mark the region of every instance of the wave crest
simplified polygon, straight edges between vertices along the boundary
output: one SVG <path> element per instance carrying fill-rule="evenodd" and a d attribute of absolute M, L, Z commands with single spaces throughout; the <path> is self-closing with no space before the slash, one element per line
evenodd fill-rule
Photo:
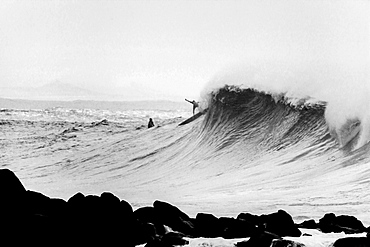
<path fill-rule="evenodd" d="M 313 131 L 318 131 L 313 127 L 320 126 L 320 132 L 316 136 L 320 141 L 323 133 L 329 133 L 336 140 L 340 147 L 348 146 L 347 149 L 356 149 L 366 144 L 370 139 L 370 117 L 366 117 L 368 114 L 361 113 L 363 106 L 354 111 L 349 107 L 338 108 L 341 104 L 328 103 L 308 96 L 302 97 L 298 97 L 285 93 L 273 93 L 252 88 L 244 88 L 233 85 L 226 85 L 214 90 L 207 95 L 205 107 L 209 108 L 204 124 L 205 130 L 212 130 L 212 134 L 216 135 L 215 131 L 228 131 L 231 136 L 235 132 L 245 137 L 254 135 L 254 132 L 258 133 L 263 136 L 270 135 L 293 139 L 305 136 L 314 136 Z M 283 140 L 275 139 L 275 144 Z M 293 132 L 296 136 L 288 136 Z M 271 134 L 271 129 L 276 132 Z M 285 131 L 285 135 L 280 135 Z"/>
<path fill-rule="evenodd" d="M 236 86 L 229 86 L 227 85 L 211 93 L 208 98 L 208 111 L 203 122 L 203 138 L 208 139 L 208 145 L 215 145 L 220 149 L 227 146 L 234 145 L 247 145 L 249 149 L 259 150 L 263 145 L 267 148 L 264 150 L 279 149 L 301 142 L 305 142 L 310 145 L 321 139 L 327 139 L 326 135 L 328 134 L 324 118 L 325 102 L 315 102 L 308 98 L 299 99 L 287 97 L 283 94 L 271 94 L 259 91 L 251 88 L 243 89 Z"/>

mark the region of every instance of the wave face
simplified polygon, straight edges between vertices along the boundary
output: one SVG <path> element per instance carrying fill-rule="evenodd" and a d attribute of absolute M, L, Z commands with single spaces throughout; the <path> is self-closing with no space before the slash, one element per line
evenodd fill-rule
<path fill-rule="evenodd" d="M 349 208 L 364 208 L 361 196 L 365 191 L 363 186 L 368 180 L 369 145 L 365 145 L 360 149 L 354 149 L 359 136 L 353 136 L 345 145 L 341 146 L 335 136 L 329 129 L 325 115 L 327 102 L 316 101 L 309 98 L 300 99 L 288 97 L 283 94 L 272 94 L 248 88 L 244 89 L 234 86 L 224 86 L 208 95 L 208 110 L 203 120 L 193 127 L 192 131 L 196 132 L 197 150 L 202 153 L 202 161 L 193 161 L 203 163 L 205 158 L 209 168 L 207 181 L 212 180 L 212 190 L 207 183 L 203 198 L 214 197 L 222 201 L 226 200 L 229 207 L 236 204 L 239 209 L 241 204 L 259 211 L 277 207 L 291 207 L 298 215 L 302 213 L 308 215 L 314 212 L 343 211 Z M 218 197 L 219 192 L 225 197 Z M 367 199 L 365 206 L 369 203 Z M 354 191 L 354 187 L 359 190 Z"/>
<path fill-rule="evenodd" d="M 156 128 L 146 129 L 145 125 L 138 128 L 139 122 L 147 124 L 147 112 L 136 111 L 131 120 L 132 113 L 120 112 L 120 118 L 108 111 L 100 114 L 107 120 L 93 123 L 77 122 L 79 111 L 67 111 L 72 121 L 56 121 L 44 116 L 43 121 L 21 120 L 24 111 L 13 117 L 14 112 L 2 109 L 3 119 L 0 124 L 7 135 L 0 141 L 5 151 L 1 157 L 2 164 L 16 172 L 27 188 L 43 192 L 50 196 L 68 198 L 78 191 L 85 193 L 99 193 L 108 190 L 138 206 L 149 205 L 156 199 L 165 200 L 178 206 L 191 215 L 200 212 L 210 212 L 219 215 L 235 215 L 243 211 L 259 214 L 272 212 L 283 208 L 300 220 L 308 218 L 320 218 L 327 212 L 343 213 L 358 216 L 364 222 L 370 222 L 367 218 L 370 201 L 368 194 L 370 151 L 369 143 L 357 148 L 358 134 L 346 134 L 350 140 L 344 145 L 340 146 L 327 122 L 327 104 L 307 97 L 299 98 L 234 86 L 224 86 L 208 93 L 204 106 L 209 109 L 203 116 L 184 126 L 177 125 L 185 119 L 178 117 L 178 112 L 151 112 Z M 50 116 L 65 111 L 37 110 L 38 115 Z M 91 120 L 95 111 L 88 111 Z M 346 126 L 357 126 L 356 121 Z"/>
<path fill-rule="evenodd" d="M 155 136 L 161 140 L 171 140 L 158 145 L 154 150 L 131 161 L 148 161 L 135 172 L 137 177 L 144 178 L 144 185 L 138 186 L 143 190 L 151 187 L 146 197 L 159 196 L 185 208 L 199 207 L 188 211 L 193 212 L 200 209 L 221 214 L 239 212 L 244 210 L 265 213 L 282 207 L 292 211 L 295 215 L 317 217 L 327 212 L 350 213 L 364 214 L 370 202 L 359 199 L 366 195 L 366 184 L 368 180 L 369 146 L 354 150 L 355 138 L 342 147 L 330 133 L 325 115 L 326 103 L 306 98 L 300 99 L 288 97 L 283 94 L 272 94 L 248 88 L 244 89 L 234 86 L 225 86 L 209 93 L 207 100 L 208 111 L 202 118 L 184 126 L 177 126 L 173 129 L 169 128 L 167 133 L 163 137 Z M 140 165 L 131 164 L 136 167 Z"/>
<path fill-rule="evenodd" d="M 202 134 L 204 139 L 211 139 L 208 144 L 216 143 L 218 152 L 233 146 L 243 150 L 250 155 L 267 154 L 278 151 L 282 151 L 298 143 L 311 147 L 319 143 L 329 148 L 334 144 L 327 132 L 324 115 L 325 103 L 306 104 L 305 100 L 293 103 L 282 95 L 272 95 L 250 89 L 241 89 L 231 86 L 226 86 L 210 96 L 210 110 L 205 119 L 203 125 L 204 129 Z M 214 136 L 218 141 L 212 140 Z"/>

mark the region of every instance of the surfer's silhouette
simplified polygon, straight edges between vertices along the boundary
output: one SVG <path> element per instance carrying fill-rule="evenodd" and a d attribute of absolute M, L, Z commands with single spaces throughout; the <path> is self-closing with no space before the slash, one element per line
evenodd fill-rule
<path fill-rule="evenodd" d="M 154 124 L 152 118 L 149 118 L 148 127 L 149 128 L 154 127 Z"/>
<path fill-rule="evenodd" d="M 195 112 L 196 107 L 197 108 L 199 108 L 199 102 L 194 101 L 196 100 L 191 101 L 187 99 L 185 99 L 186 101 L 192 104 L 193 104 L 193 116 Z"/>

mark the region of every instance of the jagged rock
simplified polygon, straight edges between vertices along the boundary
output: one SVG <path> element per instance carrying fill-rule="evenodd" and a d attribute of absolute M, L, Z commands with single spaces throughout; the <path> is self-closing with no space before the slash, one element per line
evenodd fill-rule
<path fill-rule="evenodd" d="M 81 192 L 79 192 L 77 193 L 70 198 L 69 197 L 68 204 L 71 206 L 75 206 L 82 205 L 83 202 L 85 197 Z"/>
<path fill-rule="evenodd" d="M 26 190 L 24 201 L 24 205 L 28 205 L 23 210 L 28 212 L 26 213 L 33 214 L 37 214 L 41 215 L 46 216 L 50 215 L 51 207 L 51 202 L 50 198 L 38 192 L 28 190 L 27 192 Z"/>
<path fill-rule="evenodd" d="M 12 196 L 10 197 L 22 195 L 26 190 L 21 182 L 15 174 L 11 170 L 7 169 L 0 169 L 0 192 L 1 196 Z"/>
<path fill-rule="evenodd" d="M 333 247 L 370 247 L 370 242 L 368 238 L 366 237 L 346 237 L 348 238 L 343 238 L 339 239 L 334 242 Z"/>
<path fill-rule="evenodd" d="M 208 237 L 212 238 L 216 237 L 220 237 L 222 236 L 223 228 L 218 218 L 215 216 L 211 214 L 202 213 L 198 213 L 196 216 L 195 226 L 196 226 L 197 235 L 200 237 Z"/>
<path fill-rule="evenodd" d="M 316 220 L 310 219 L 312 220 L 308 220 L 296 225 L 299 228 L 314 229 L 315 229 L 319 228 L 318 224 L 314 221 Z"/>
<path fill-rule="evenodd" d="M 170 232 L 168 233 L 166 233 L 162 238 L 161 242 L 166 245 L 175 246 L 180 246 L 185 245 L 189 243 L 188 241 L 183 239 L 184 235 L 180 233 Z"/>
<path fill-rule="evenodd" d="M 279 236 L 269 232 L 263 231 L 261 231 L 252 236 L 249 240 L 240 242 L 239 241 L 236 245 L 236 247 L 270 247 L 274 239 L 281 239 Z"/>
<path fill-rule="evenodd" d="M 141 207 L 134 211 L 134 217 L 140 221 L 143 222 L 147 222 L 155 224 L 160 222 L 160 219 L 158 218 L 155 210 L 154 207 Z"/>
<path fill-rule="evenodd" d="M 161 236 L 163 236 L 166 232 L 165 228 L 162 221 L 161 220 L 158 216 L 154 207 L 143 207 L 134 211 L 133 216 L 134 214 L 135 219 L 142 223 L 150 223 L 154 225 L 156 233 Z"/>
<path fill-rule="evenodd" d="M 133 213 L 133 209 L 131 205 L 126 201 L 125 200 L 121 200 L 120 203 L 120 207 L 123 212 L 125 215 L 129 215 Z"/>
<path fill-rule="evenodd" d="M 219 220 L 223 230 L 222 235 L 222 237 L 229 239 L 234 238 L 240 238 L 253 236 L 257 231 L 257 227 L 253 224 L 252 224 L 247 221 L 238 219 L 222 217 Z"/>
<path fill-rule="evenodd" d="M 20 208 L 25 206 L 21 202 L 24 198 L 26 190 L 20 181 L 13 172 L 8 169 L 0 169 L 0 202 L 1 200 L 0 209 L 0 213 L 4 214 L 4 216 L 8 215 L 14 213 L 12 212 L 18 213 L 20 212 Z"/>
<path fill-rule="evenodd" d="M 301 232 L 300 231 L 295 224 L 292 218 L 286 211 L 282 210 L 278 210 L 278 212 L 267 215 L 262 215 L 261 218 L 263 223 L 265 227 L 265 231 L 273 233 L 280 236 L 280 237 L 287 236 L 297 237 L 301 236 Z"/>
<path fill-rule="evenodd" d="M 237 217 L 237 219 L 244 220 L 250 222 L 252 224 L 253 224 L 257 226 L 261 224 L 262 224 L 260 217 L 261 216 L 251 214 L 249 213 L 240 213 Z"/>
<path fill-rule="evenodd" d="M 163 243 L 162 243 L 160 238 L 157 238 L 153 240 L 146 243 L 145 247 L 172 247 L 170 246 L 164 246 Z"/>
<path fill-rule="evenodd" d="M 103 192 L 100 196 L 100 197 L 102 200 L 104 204 L 114 206 L 120 203 L 120 199 L 114 195 L 110 192 Z"/>
<path fill-rule="evenodd" d="M 66 216 L 68 212 L 68 205 L 66 201 L 62 199 L 58 198 L 50 198 L 49 203 L 49 207 L 50 207 L 48 211 L 49 215 L 50 216 L 52 217 L 65 219 Z"/>
<path fill-rule="evenodd" d="M 94 245 L 104 243 L 109 245 L 124 238 L 128 246 L 134 245 L 139 238 L 135 233 L 138 231 L 139 227 L 133 216 L 132 208 L 126 201 L 121 201 L 111 193 L 104 193 L 100 196 L 94 195 L 89 195 L 85 196 L 80 192 L 72 196 L 68 201 L 68 207 L 71 236 L 77 239 L 75 240 L 84 245 L 91 243 Z M 93 235 L 93 239 L 87 237 Z"/>
<path fill-rule="evenodd" d="M 358 247 L 369 246 L 370 228 L 366 229 L 360 221 L 352 216 L 343 215 L 327 214 L 317 223 L 313 220 L 308 221 L 295 225 L 290 215 L 282 210 L 271 214 L 258 216 L 247 213 L 240 214 L 236 219 L 223 217 L 218 218 L 210 214 L 198 214 L 196 219 L 192 219 L 178 208 L 165 202 L 155 201 L 152 207 L 144 207 L 133 212 L 131 205 L 127 202 L 118 198 L 110 192 L 104 192 L 100 196 L 92 195 L 86 196 L 79 192 L 70 198 L 67 202 L 62 199 L 50 198 L 36 191 L 26 191 L 22 184 L 12 171 L 5 169 L 0 169 L 0 229 L 2 240 L 12 239 L 14 245 L 36 245 L 40 246 L 53 244 L 57 238 L 60 245 L 114 245 L 124 240 L 126 246 L 132 247 L 139 244 L 147 244 L 146 246 L 154 246 L 169 247 L 188 244 L 183 236 L 192 236 L 235 238 L 251 236 L 248 241 L 240 242 L 236 246 L 259 247 L 294 247 L 301 247 L 305 245 L 299 243 L 282 239 L 281 236 L 301 236 L 297 226 L 305 228 L 318 228 L 325 232 L 340 232 L 351 233 L 368 232 L 367 237 L 351 237 L 339 239 L 332 246 L 339 247 L 345 246 Z M 179 233 L 167 232 L 164 226 L 168 226 Z"/>
<path fill-rule="evenodd" d="M 146 244 L 145 247 L 172 247 L 186 245 L 190 243 L 187 240 L 183 239 L 184 235 L 178 233 L 172 232 L 170 232 L 161 237 L 154 239 Z"/>
<path fill-rule="evenodd" d="M 359 221 L 356 217 L 347 215 L 340 215 L 336 217 L 336 221 L 337 225 L 350 229 L 345 233 L 361 233 L 365 231 L 366 231 L 366 229 L 360 220 Z M 352 228 L 353 230 L 353 231 L 351 230 Z"/>
<path fill-rule="evenodd" d="M 365 232 L 366 230 L 361 221 L 360 221 L 356 218 L 352 216 L 343 215 L 337 216 L 333 213 L 329 213 L 324 215 L 324 217 L 319 220 L 319 224 L 318 224 L 321 231 L 325 233 L 336 232 L 344 232 L 347 234 L 349 234 Z"/>
<path fill-rule="evenodd" d="M 138 223 L 140 224 L 136 227 L 135 238 L 135 243 L 136 245 L 141 244 L 146 244 L 144 243 L 152 242 L 162 237 L 158 235 L 155 228 L 154 224 L 150 223 Z"/>
<path fill-rule="evenodd" d="M 283 239 L 276 239 L 272 240 L 272 242 L 271 247 L 305 247 L 305 245 L 301 243 L 289 240 Z"/>
<path fill-rule="evenodd" d="M 268 232 L 270 232 L 278 235 L 281 237 L 286 236 L 290 236 L 297 237 L 301 235 L 301 233 L 297 226 L 294 222 L 292 218 L 287 212 L 283 210 L 279 210 L 278 212 L 259 216 L 248 213 L 242 213 L 238 215 L 237 219 L 241 219 L 247 222 L 251 225 L 257 226 L 258 228 L 263 229 Z"/>
<path fill-rule="evenodd" d="M 155 201 L 153 204 L 157 217 L 160 219 L 163 224 L 168 226 L 172 228 L 174 230 L 185 234 L 189 236 L 196 236 L 196 230 L 195 232 L 194 221 L 196 220 L 193 220 L 186 214 L 180 210 L 176 207 L 168 203 L 159 201 Z"/>

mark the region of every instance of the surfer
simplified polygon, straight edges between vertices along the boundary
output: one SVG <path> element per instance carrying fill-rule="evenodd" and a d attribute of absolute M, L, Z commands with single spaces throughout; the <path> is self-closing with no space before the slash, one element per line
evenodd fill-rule
<path fill-rule="evenodd" d="M 154 127 L 154 124 L 152 118 L 149 118 L 148 127 L 149 128 Z"/>
<path fill-rule="evenodd" d="M 195 112 L 196 107 L 197 108 L 199 108 L 199 102 L 194 101 L 196 100 L 191 101 L 187 99 L 185 99 L 186 101 L 192 104 L 193 104 L 193 116 Z"/>

